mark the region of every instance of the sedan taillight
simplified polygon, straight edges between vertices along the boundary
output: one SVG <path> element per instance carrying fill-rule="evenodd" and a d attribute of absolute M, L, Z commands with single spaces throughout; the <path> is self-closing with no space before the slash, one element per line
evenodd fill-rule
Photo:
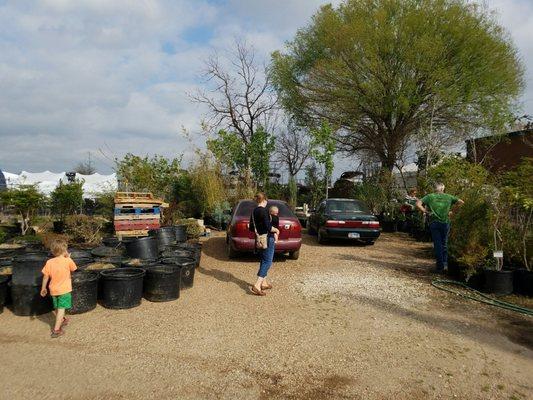
<path fill-rule="evenodd" d="M 327 220 L 325 224 L 326 227 L 340 227 L 344 226 L 346 223 L 345 221 L 339 220 Z"/>

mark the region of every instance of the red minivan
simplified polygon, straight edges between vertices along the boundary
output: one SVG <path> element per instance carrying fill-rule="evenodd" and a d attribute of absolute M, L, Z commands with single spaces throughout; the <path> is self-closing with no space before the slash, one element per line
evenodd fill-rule
<path fill-rule="evenodd" d="M 227 254 L 229 258 L 233 258 L 243 252 L 253 252 L 255 244 L 255 234 L 249 228 L 249 222 L 252 211 L 256 206 L 255 202 L 251 200 L 240 200 L 234 208 L 231 219 L 227 229 L 226 241 L 227 247 Z M 298 219 L 285 202 L 278 200 L 268 200 L 267 209 L 272 206 L 277 206 L 279 210 L 280 230 L 279 240 L 276 244 L 275 249 L 276 253 L 288 253 L 291 259 L 298 259 L 302 240 L 301 235 L 301 225 Z"/>

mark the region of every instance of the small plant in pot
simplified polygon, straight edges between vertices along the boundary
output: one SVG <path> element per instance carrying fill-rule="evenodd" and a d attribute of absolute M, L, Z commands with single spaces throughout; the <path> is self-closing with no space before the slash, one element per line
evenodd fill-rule
<path fill-rule="evenodd" d="M 484 290 L 488 293 L 499 295 L 510 295 L 513 291 L 513 272 L 509 270 L 504 270 L 503 248 L 504 238 L 502 234 L 502 230 L 505 226 L 506 222 L 505 217 L 505 213 L 500 203 L 501 197 L 499 191 L 495 188 L 489 188 L 493 191 L 489 196 L 493 210 L 492 217 L 492 231 L 494 250 L 493 254 L 494 258 L 486 264 L 484 272 L 485 279 Z"/>
<path fill-rule="evenodd" d="M 398 203 L 390 202 L 385 205 L 381 217 L 381 225 L 384 232 L 396 232 L 398 229 L 398 222 L 397 218 L 399 213 Z"/>

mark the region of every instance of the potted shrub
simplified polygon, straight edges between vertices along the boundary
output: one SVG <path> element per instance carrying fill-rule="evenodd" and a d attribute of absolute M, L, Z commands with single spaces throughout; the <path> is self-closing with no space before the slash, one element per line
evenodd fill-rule
<path fill-rule="evenodd" d="M 491 229 L 494 259 L 487 261 L 484 271 L 485 280 L 484 289 L 486 292 L 498 295 L 507 295 L 513 293 L 513 272 L 509 270 L 504 270 L 503 248 L 506 237 L 502 234 L 508 222 L 504 199 L 500 191 L 495 187 L 490 187 L 486 186 L 486 194 L 488 202 L 492 207 L 490 217 Z"/>
<path fill-rule="evenodd" d="M 508 206 L 507 211 L 509 223 L 504 233 L 507 242 L 506 245 L 509 264 L 515 267 L 514 272 L 514 289 L 515 293 L 523 295 L 533 296 L 533 273 L 532 269 L 533 259 L 533 240 L 532 225 L 533 203 L 533 191 L 530 182 L 533 171 L 533 158 L 527 158 L 515 169 L 504 174 L 501 178 L 502 193 Z"/>
<path fill-rule="evenodd" d="M 55 233 L 61 233 L 64 231 L 65 221 L 65 217 L 70 214 L 78 213 L 83 208 L 83 181 L 77 181 L 64 184 L 61 180 L 58 185 L 50 195 L 52 210 L 60 219 L 53 222 Z"/>
<path fill-rule="evenodd" d="M 383 208 L 381 219 L 381 224 L 383 232 L 396 232 L 398 229 L 398 220 L 399 208 L 397 202 L 388 202 Z"/>

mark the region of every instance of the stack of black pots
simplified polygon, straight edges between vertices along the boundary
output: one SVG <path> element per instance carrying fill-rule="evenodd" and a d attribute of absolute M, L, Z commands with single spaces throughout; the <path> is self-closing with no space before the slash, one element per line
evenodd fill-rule
<path fill-rule="evenodd" d="M 21 316 L 29 316 L 38 315 L 50 312 L 52 309 L 52 302 L 50 296 L 41 297 L 40 292 L 42 281 L 42 270 L 49 257 L 44 251 L 39 253 L 31 253 L 21 254 L 14 257 L 12 265 L 11 295 L 13 314 Z"/>

